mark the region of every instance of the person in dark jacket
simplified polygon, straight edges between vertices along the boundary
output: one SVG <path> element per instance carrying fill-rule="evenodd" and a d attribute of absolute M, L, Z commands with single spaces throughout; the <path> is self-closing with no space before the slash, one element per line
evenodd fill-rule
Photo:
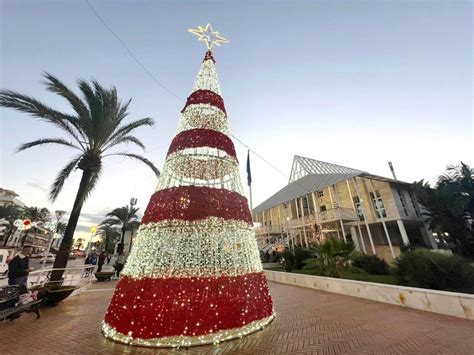
<path fill-rule="evenodd" d="M 29 257 L 31 253 L 31 247 L 25 247 L 22 251 L 17 254 L 8 264 L 8 285 L 18 285 L 22 288 L 28 288 L 27 283 L 29 272 L 33 270 L 29 268 Z"/>
<path fill-rule="evenodd" d="M 101 272 L 102 268 L 103 265 L 106 259 L 106 254 L 103 250 L 99 256 L 98 261 L 98 267 L 97 272 Z"/>

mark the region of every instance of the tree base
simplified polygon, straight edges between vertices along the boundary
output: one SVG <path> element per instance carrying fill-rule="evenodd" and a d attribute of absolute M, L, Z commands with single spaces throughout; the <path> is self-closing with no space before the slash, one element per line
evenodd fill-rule
<path fill-rule="evenodd" d="M 244 336 L 262 329 L 274 319 L 276 313 L 272 313 L 272 315 L 266 318 L 249 323 L 242 327 L 224 330 L 214 333 L 197 336 L 169 336 L 157 338 L 144 339 L 140 338 L 133 338 L 132 336 L 123 334 L 118 331 L 104 321 L 102 325 L 102 331 L 105 337 L 109 338 L 117 342 L 137 346 L 153 347 L 174 348 L 197 346 L 209 344 L 215 344 L 237 338 L 241 338 Z"/>

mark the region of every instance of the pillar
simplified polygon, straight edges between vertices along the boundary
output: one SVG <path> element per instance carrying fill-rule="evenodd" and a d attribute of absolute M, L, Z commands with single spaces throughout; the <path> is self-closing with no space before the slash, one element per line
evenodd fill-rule
<path fill-rule="evenodd" d="M 398 228 L 399 228 L 403 243 L 405 246 L 409 246 L 410 244 L 410 243 L 403 221 L 400 219 L 398 219 L 397 222 Z"/>

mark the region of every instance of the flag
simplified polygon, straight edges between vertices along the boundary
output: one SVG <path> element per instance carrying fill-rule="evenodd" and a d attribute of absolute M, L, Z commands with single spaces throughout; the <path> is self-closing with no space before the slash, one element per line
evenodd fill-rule
<path fill-rule="evenodd" d="M 248 149 L 247 164 L 246 168 L 247 172 L 247 179 L 248 185 L 250 188 L 252 181 L 251 175 L 250 160 L 250 154 L 249 156 L 250 151 Z"/>

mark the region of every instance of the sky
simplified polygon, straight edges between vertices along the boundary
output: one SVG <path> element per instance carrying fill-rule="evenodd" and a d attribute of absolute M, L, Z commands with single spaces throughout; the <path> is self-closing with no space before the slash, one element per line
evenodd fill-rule
<path fill-rule="evenodd" d="M 99 20 L 85 1 L 26 1 L 0 0 L 1 22 L 0 86 L 33 96 L 57 109 L 71 112 L 65 101 L 46 91 L 41 81 L 44 70 L 51 73 L 73 88 L 78 78 L 96 79 L 106 86 L 116 86 L 122 100 L 132 98 L 129 120 L 152 116 L 157 125 L 135 132 L 148 148 L 143 153 L 161 169 L 167 149 L 176 131 L 184 101 L 190 92 L 205 52 L 205 46 L 186 30 L 209 23 L 231 42 L 213 50 L 232 133 L 274 166 L 251 154 L 254 207 L 287 184 L 294 154 L 363 170 L 383 176 L 391 176 L 387 161 L 392 161 L 399 179 L 410 182 L 422 179 L 433 182 L 447 165 L 461 161 L 474 165 L 472 99 L 472 3 L 467 1 L 123 1 L 88 0 L 90 4 L 155 79 L 150 77 Z M 48 189 L 58 172 L 75 153 L 63 147 L 47 146 L 14 153 L 19 144 L 45 137 L 56 137 L 62 133 L 45 123 L 13 110 L 0 109 L 0 187 L 16 191 L 27 205 L 71 211 L 81 172 L 72 174 L 54 205 L 48 199 Z M 108 211 L 127 204 L 133 195 L 143 213 L 158 181 L 149 168 L 132 160 L 111 158 L 104 161 L 104 172 L 94 192 L 84 206 L 75 237 L 88 237 L 90 226 L 100 222 Z M 247 149 L 235 141 L 244 185 L 246 180 L 245 165 Z"/>

